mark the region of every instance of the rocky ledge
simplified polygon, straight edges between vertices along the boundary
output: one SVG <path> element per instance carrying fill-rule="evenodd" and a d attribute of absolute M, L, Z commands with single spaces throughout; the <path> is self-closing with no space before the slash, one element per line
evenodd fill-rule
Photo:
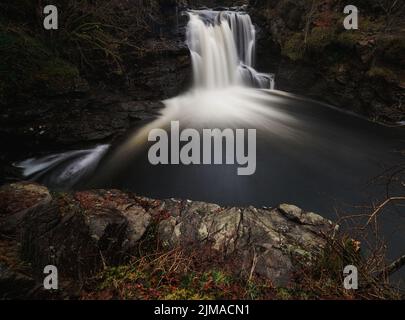
<path fill-rule="evenodd" d="M 59 276 L 65 279 L 73 279 L 79 283 L 98 272 L 105 266 L 119 265 L 148 250 L 151 241 L 158 241 L 163 251 L 175 248 L 200 248 L 208 246 L 223 256 L 238 255 L 240 263 L 239 267 L 268 279 L 276 286 L 286 285 L 291 279 L 296 267 L 296 262 L 310 257 L 325 245 L 326 237 L 334 228 L 333 223 L 317 214 L 304 211 L 293 205 L 283 204 L 275 208 L 233 207 L 224 207 L 214 204 L 185 200 L 157 200 L 138 196 L 132 193 L 115 190 L 97 190 L 66 193 L 52 193 L 46 187 L 29 182 L 8 184 L 0 188 L 0 242 L 8 246 L 6 252 L 0 253 L 0 286 L 12 283 L 14 288 L 20 286 L 33 285 L 35 279 L 42 282 L 44 266 L 51 264 L 58 267 Z M 14 252 L 14 259 L 4 257 L 10 256 L 10 252 Z"/>

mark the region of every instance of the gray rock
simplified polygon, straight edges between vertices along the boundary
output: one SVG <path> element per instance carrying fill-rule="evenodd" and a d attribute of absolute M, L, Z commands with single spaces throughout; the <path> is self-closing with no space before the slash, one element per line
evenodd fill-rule
<path fill-rule="evenodd" d="M 34 279 L 17 271 L 13 270 L 8 266 L 0 261 L 0 299 L 22 299 L 27 298 L 30 294 L 36 287 L 36 283 Z"/>
<path fill-rule="evenodd" d="M 48 206 L 32 212 L 25 218 L 22 233 L 22 252 L 24 259 L 31 262 L 36 272 L 40 273 L 46 265 L 51 264 L 56 265 L 60 273 L 74 278 L 80 279 L 96 272 L 105 264 L 118 264 L 125 261 L 134 249 L 137 242 L 144 234 L 151 221 L 151 216 L 130 196 L 115 190 L 108 191 L 100 190 L 99 191 L 79 192 L 54 198 Z"/>
<path fill-rule="evenodd" d="M 261 275 L 271 280 L 275 286 L 286 285 L 291 280 L 295 267 L 296 258 L 309 257 L 325 245 L 325 235 L 334 229 L 332 222 L 314 213 L 305 211 L 293 205 L 283 204 L 276 208 L 265 208 L 259 209 L 252 207 L 243 208 L 237 207 L 225 208 L 215 204 L 187 200 L 183 201 L 174 199 L 160 201 L 134 195 L 116 190 L 97 190 L 58 195 L 44 205 L 24 215 L 21 235 L 23 256 L 39 274 L 45 265 L 52 264 L 56 265 L 62 274 L 79 279 L 95 273 L 105 264 L 119 264 L 125 262 L 127 257 L 139 254 L 139 246 L 145 245 L 147 251 L 149 237 L 148 230 L 152 230 L 155 237 L 166 250 L 180 247 L 186 250 L 207 247 L 225 257 L 237 256 L 241 259 L 240 271 Z M 26 196 L 18 190 L 32 190 L 27 184 L 14 184 L 11 189 L 18 193 L 21 200 Z M 8 199 L 15 199 L 9 195 Z M 35 185 L 36 190 L 40 187 Z"/>
<path fill-rule="evenodd" d="M 165 246 L 172 248 L 178 246 L 185 246 L 191 243 L 209 243 L 216 250 L 228 255 L 236 252 L 241 254 L 244 258 L 244 262 L 241 268 L 250 269 L 254 263 L 253 271 L 272 280 L 275 285 L 286 285 L 291 279 L 294 268 L 294 256 L 310 256 L 312 252 L 319 250 L 325 243 L 324 237 L 332 228 L 332 222 L 314 213 L 306 212 L 295 206 L 284 204 L 275 209 L 257 209 L 253 207 L 245 208 L 222 208 L 216 205 L 197 202 L 183 204 L 179 215 L 160 222 L 158 230 L 159 236 Z M 165 201 L 164 206 L 173 207 L 173 201 Z"/>
<path fill-rule="evenodd" d="M 51 197 L 47 188 L 34 183 L 11 183 L 13 184 L 6 185 L 0 188 L 0 233 L 13 236 L 18 233 L 21 223 L 28 213 L 32 211 L 38 210 L 50 203 Z"/>

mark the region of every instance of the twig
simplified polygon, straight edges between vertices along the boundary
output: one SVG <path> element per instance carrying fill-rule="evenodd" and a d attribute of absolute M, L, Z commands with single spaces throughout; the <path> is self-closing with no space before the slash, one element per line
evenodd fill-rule
<path fill-rule="evenodd" d="M 404 255 L 399 258 L 395 260 L 389 265 L 381 272 L 380 271 L 379 277 L 384 276 L 382 275 L 389 276 L 401 269 L 405 264 L 405 255 Z"/>
<path fill-rule="evenodd" d="M 373 220 L 378 213 L 389 203 L 393 201 L 404 201 L 405 199 L 405 197 L 404 196 L 401 196 L 397 197 L 391 197 L 387 199 L 379 205 L 378 206 L 370 216 L 370 217 L 367 222 L 366 226 L 368 226 L 370 224 L 371 220 Z"/>

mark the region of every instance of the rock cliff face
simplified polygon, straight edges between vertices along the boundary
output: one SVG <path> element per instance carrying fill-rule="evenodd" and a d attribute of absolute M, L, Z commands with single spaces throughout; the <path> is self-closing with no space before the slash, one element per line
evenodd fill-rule
<path fill-rule="evenodd" d="M 405 13 L 405 5 L 397 2 L 393 11 L 388 14 L 385 7 L 373 2 L 358 0 L 350 2 L 359 8 L 359 29 L 347 31 L 343 27 L 345 1 L 317 0 L 267 0 L 261 1 L 251 0 L 249 10 L 253 20 L 259 26 L 257 61 L 259 68 L 276 74 L 276 83 L 278 89 L 304 95 L 368 117 L 375 120 L 391 123 L 403 120 L 405 112 L 402 102 L 405 96 L 405 80 L 402 66 L 403 62 L 401 56 L 405 56 L 404 23 L 402 17 Z"/>
<path fill-rule="evenodd" d="M 166 251 L 175 248 L 202 248 L 207 246 L 225 257 L 236 254 L 241 258 L 240 270 L 247 269 L 272 281 L 274 285 L 286 285 L 291 279 L 296 267 L 296 259 L 308 259 L 325 245 L 325 238 L 333 229 L 333 223 L 314 213 L 304 211 L 292 205 L 283 204 L 276 208 L 224 208 L 214 204 L 182 200 L 154 200 L 115 190 L 99 190 L 78 192 L 67 194 L 51 194 L 45 187 L 32 183 L 17 183 L 4 186 L 0 189 L 0 231 L 1 239 L 15 239 L 14 245 L 21 248 L 18 255 L 31 266 L 31 278 L 41 278 L 44 266 L 52 264 L 57 266 L 61 277 L 83 281 L 101 269 L 103 265 L 117 265 L 126 261 L 131 256 L 135 256 L 141 251 L 147 252 L 150 238 L 156 239 Z M 4 265 L 0 277 L 0 281 L 10 281 L 10 273 L 14 277 L 24 273 L 12 266 L 7 267 L 7 261 L 1 261 Z"/>

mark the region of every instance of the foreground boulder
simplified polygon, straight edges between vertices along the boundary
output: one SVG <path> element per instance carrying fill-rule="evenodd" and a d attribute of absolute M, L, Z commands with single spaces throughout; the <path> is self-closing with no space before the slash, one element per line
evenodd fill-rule
<path fill-rule="evenodd" d="M 101 190 L 92 192 L 80 192 L 73 194 L 64 194 L 54 197 L 53 201 L 44 210 L 34 211 L 26 218 L 24 228 L 21 236 L 23 257 L 32 263 L 37 272 L 41 273 L 44 267 L 49 264 L 56 265 L 60 273 L 78 279 L 98 271 L 101 266 L 108 264 L 119 264 L 134 250 L 138 240 L 143 236 L 150 222 L 150 215 L 128 195 L 117 191 L 107 191 Z"/>
<path fill-rule="evenodd" d="M 223 256 L 238 255 L 242 261 L 240 268 L 256 273 L 269 279 L 276 285 L 285 285 L 290 280 L 295 269 L 294 265 L 297 257 L 309 257 L 325 245 L 325 237 L 333 228 L 332 222 L 314 213 L 306 212 L 295 206 L 283 204 L 276 208 L 241 208 L 237 207 L 225 208 L 218 205 L 188 200 L 155 200 L 116 190 L 96 190 L 82 192 L 55 194 L 46 202 L 41 198 L 35 203 L 27 208 L 23 207 L 24 215 L 12 214 L 18 217 L 21 230 L 15 230 L 21 240 L 21 251 L 23 259 L 29 262 L 37 275 L 42 275 L 43 268 L 49 264 L 57 265 L 60 276 L 81 280 L 99 271 L 104 265 L 115 265 L 123 263 L 129 258 L 154 249 L 148 246 L 152 238 L 166 250 L 179 247 L 189 248 L 199 246 L 208 246 Z M 12 201 L 25 201 L 25 197 L 31 197 L 30 193 L 21 192 L 22 188 L 30 190 L 29 186 L 47 189 L 36 184 L 15 184 L 7 189 L 18 191 L 19 200 L 9 196 L 2 200 L 2 209 L 10 207 Z"/>
<path fill-rule="evenodd" d="M 15 183 L 7 185 L 0 188 L 0 234 L 15 235 L 18 233 L 21 223 L 29 212 L 34 211 L 34 210 L 43 206 L 47 206 L 51 201 L 51 196 L 47 188 L 34 183 Z"/>

